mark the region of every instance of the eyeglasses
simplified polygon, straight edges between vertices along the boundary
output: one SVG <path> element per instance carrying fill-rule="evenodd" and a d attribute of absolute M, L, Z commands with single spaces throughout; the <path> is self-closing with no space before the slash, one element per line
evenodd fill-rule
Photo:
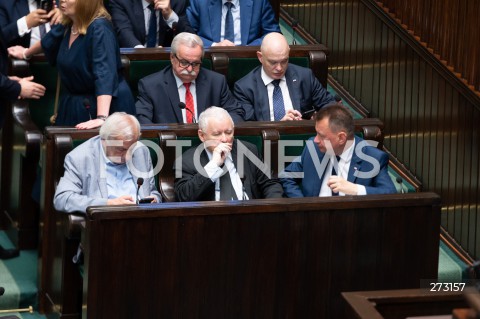
<path fill-rule="evenodd" d="M 200 62 L 191 62 L 181 59 L 178 58 L 176 54 L 174 54 L 174 56 L 177 60 L 179 63 L 179 64 L 181 67 L 186 69 L 187 68 L 190 66 L 194 69 L 199 67 L 202 63 Z"/>

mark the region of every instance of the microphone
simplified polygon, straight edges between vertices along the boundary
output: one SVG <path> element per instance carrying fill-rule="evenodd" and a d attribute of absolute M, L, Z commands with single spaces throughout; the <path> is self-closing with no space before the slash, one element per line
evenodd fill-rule
<path fill-rule="evenodd" d="M 396 180 L 396 181 L 400 186 L 401 188 L 400 193 L 404 194 L 405 193 L 407 192 L 405 191 L 403 181 L 401 177 L 397 177 Z"/>
<path fill-rule="evenodd" d="M 192 121 L 193 123 L 197 123 L 196 120 L 195 116 L 192 111 L 188 108 L 186 108 L 186 104 L 183 102 L 179 102 L 178 106 L 183 110 L 184 109 L 189 112 L 192 116 Z"/>
<path fill-rule="evenodd" d="M 5 290 L 4 287 L 0 287 L 0 296 L 4 294 Z"/>
<path fill-rule="evenodd" d="M 140 187 L 143 185 L 144 179 L 140 177 L 137 180 L 137 185 L 136 202 L 137 206 L 139 203 L 139 193 Z"/>
<path fill-rule="evenodd" d="M 92 120 L 91 116 L 90 111 L 91 104 L 88 98 L 86 98 L 83 100 L 83 104 L 85 108 L 86 109 L 89 116 L 90 120 Z"/>
<path fill-rule="evenodd" d="M 296 45 L 297 43 L 295 37 L 296 28 L 298 27 L 298 20 L 294 19 L 291 23 L 292 31 L 292 36 L 293 40 L 292 41 L 292 45 Z"/>
<path fill-rule="evenodd" d="M 337 103 L 342 101 L 342 99 L 337 93 L 336 95 L 335 93 L 334 98 Z"/>
<path fill-rule="evenodd" d="M 173 34 L 176 34 L 178 23 L 179 22 L 173 22 L 172 25 L 171 30 L 172 28 Z"/>

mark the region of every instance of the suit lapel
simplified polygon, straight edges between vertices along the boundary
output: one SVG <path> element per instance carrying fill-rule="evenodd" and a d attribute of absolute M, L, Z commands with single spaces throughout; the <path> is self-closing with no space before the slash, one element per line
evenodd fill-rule
<path fill-rule="evenodd" d="M 196 109 L 198 116 L 208 107 L 210 106 L 208 102 L 207 96 L 207 92 L 209 92 L 209 88 L 208 88 L 210 84 L 206 78 L 205 74 L 205 70 L 201 68 L 198 75 L 197 79 L 195 81 L 196 103 Z"/>
<path fill-rule="evenodd" d="M 175 78 L 173 74 L 173 70 L 170 65 L 165 71 L 166 73 L 164 81 L 169 100 L 170 100 L 170 105 L 172 112 L 175 116 L 178 123 L 183 123 L 183 118 L 181 110 L 179 106 L 178 106 L 180 101 L 179 97 L 177 84 Z"/>
<path fill-rule="evenodd" d="M 258 103 L 254 103 L 257 105 L 254 105 L 257 121 L 270 121 L 270 106 L 268 96 L 268 92 L 267 87 L 264 83 L 261 77 L 261 66 L 256 69 L 255 74 L 256 89 L 257 89 L 259 99 Z"/>
<path fill-rule="evenodd" d="M 102 154 L 103 151 L 100 138 L 98 138 L 98 143 L 93 144 L 92 156 L 94 164 L 95 163 L 100 163 L 98 178 L 97 182 L 99 191 L 102 198 L 108 198 L 108 193 L 106 179 L 106 163 L 104 158 Z M 101 172 L 103 172 L 103 178 L 101 174 Z"/>
<path fill-rule="evenodd" d="M 211 38 L 213 42 L 217 42 L 220 40 L 221 32 L 221 20 L 220 22 L 222 15 L 222 1 L 215 0 L 211 0 L 209 4 L 208 5 L 208 10 L 210 26 L 211 33 Z"/>
<path fill-rule="evenodd" d="M 362 159 L 357 156 L 356 151 L 356 147 L 359 141 L 357 137 L 355 137 L 355 140 L 354 149 L 348 174 L 348 176 L 347 180 L 350 182 L 354 183 L 356 179 L 354 175 L 357 171 L 361 171 L 362 161 Z"/>
<path fill-rule="evenodd" d="M 248 43 L 249 32 L 251 21 L 253 6 L 253 0 L 241 0 L 240 3 L 240 9 L 241 31 L 241 44 L 243 45 L 247 45 Z"/>
<path fill-rule="evenodd" d="M 298 76 L 296 72 L 289 67 L 286 72 L 285 76 L 288 89 L 291 101 L 294 109 L 300 111 L 301 113 L 300 104 L 300 99 L 298 95 L 298 93 L 300 89 L 300 81 L 298 80 Z"/>
<path fill-rule="evenodd" d="M 143 10 L 143 4 L 141 0 L 133 0 L 132 3 L 134 17 L 135 19 L 138 23 L 132 23 L 133 28 L 139 30 L 139 34 L 141 35 L 142 43 L 143 44 L 145 44 L 146 40 L 146 36 L 147 36 L 145 28 L 145 18 Z"/>

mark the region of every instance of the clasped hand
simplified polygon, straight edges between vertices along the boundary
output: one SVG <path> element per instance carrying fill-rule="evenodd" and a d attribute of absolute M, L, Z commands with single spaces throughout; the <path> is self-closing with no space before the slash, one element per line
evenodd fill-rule
<path fill-rule="evenodd" d="M 358 191 L 357 189 L 357 185 L 346 180 L 338 176 L 334 175 L 332 175 L 329 179 L 327 183 L 327 186 L 333 191 L 331 192 L 337 193 L 341 192 L 347 195 L 357 195 Z"/>

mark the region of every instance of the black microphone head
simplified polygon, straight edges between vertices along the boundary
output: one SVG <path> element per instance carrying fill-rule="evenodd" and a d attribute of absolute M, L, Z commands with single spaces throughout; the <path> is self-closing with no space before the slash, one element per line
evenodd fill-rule
<path fill-rule="evenodd" d="M 334 98 L 336 102 L 340 102 L 342 99 L 337 93 L 336 95 L 335 93 Z"/>
<path fill-rule="evenodd" d="M 403 181 L 401 177 L 397 177 L 396 180 L 396 181 L 398 184 L 402 184 Z"/>
<path fill-rule="evenodd" d="M 186 108 L 186 104 L 183 102 L 179 102 L 178 106 L 180 107 L 178 108 L 185 109 Z"/>
<path fill-rule="evenodd" d="M 137 179 L 137 185 L 139 186 L 143 185 L 144 179 L 140 177 Z"/>
<path fill-rule="evenodd" d="M 5 290 L 4 287 L 0 287 L 0 296 L 4 294 Z"/>
<path fill-rule="evenodd" d="M 89 107 L 91 104 L 89 99 L 87 98 L 86 97 L 83 101 L 83 103 L 85 107 Z"/>

